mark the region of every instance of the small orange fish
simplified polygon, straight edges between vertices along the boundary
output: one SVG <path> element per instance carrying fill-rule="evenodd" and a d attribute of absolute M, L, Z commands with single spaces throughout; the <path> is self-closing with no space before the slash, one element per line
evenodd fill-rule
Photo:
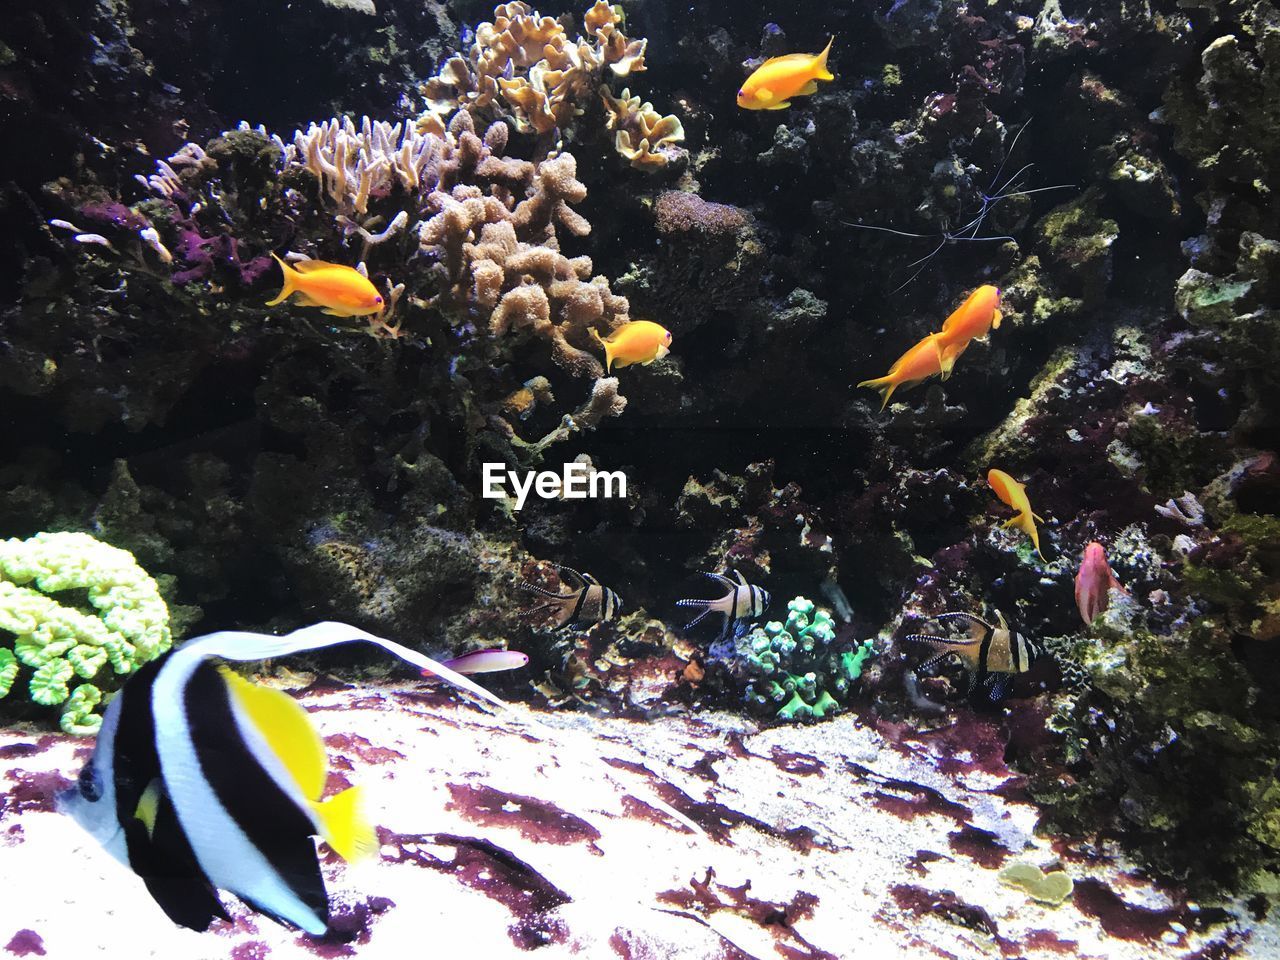
<path fill-rule="evenodd" d="M 1013 527 L 1020 529 L 1030 537 L 1041 560 L 1045 559 L 1040 550 L 1038 534 L 1034 521 L 1045 522 L 1043 518 L 1033 512 L 1025 491 L 1025 487 L 1006 472 L 992 468 L 988 474 L 988 483 L 1001 501 L 1015 510 L 1017 515 L 1004 523 L 1003 527 L 1007 529 Z"/>
<path fill-rule="evenodd" d="M 615 361 L 620 368 L 636 363 L 647 365 L 668 355 L 673 335 L 656 322 L 640 320 L 627 323 L 616 330 L 607 338 L 602 338 L 594 328 L 590 332 L 604 346 L 607 369 L 610 373 Z"/>
<path fill-rule="evenodd" d="M 1002 318 L 1000 307 L 1001 290 L 993 285 L 981 285 L 945 320 L 937 342 L 941 355 L 941 369 L 943 381 L 949 377 L 956 360 L 972 340 L 985 338 L 991 329 L 998 329 Z"/>
<path fill-rule="evenodd" d="M 925 337 L 900 357 L 891 367 L 886 376 L 857 383 L 858 388 L 865 387 L 882 392 L 882 411 L 887 405 L 892 394 L 899 386 L 911 386 L 942 372 L 942 351 L 937 342 L 941 334 L 934 333 Z M 958 347 L 957 356 L 967 345 L 967 341 Z"/>
<path fill-rule="evenodd" d="M 1087 626 L 1108 608 L 1111 588 L 1128 593 L 1110 568 L 1103 545 L 1095 541 L 1086 546 L 1075 581 L 1075 596 L 1078 608 Z"/>
<path fill-rule="evenodd" d="M 736 102 L 740 107 L 750 110 L 780 110 L 790 106 L 790 97 L 810 95 L 817 91 L 817 80 L 829 81 L 834 79 L 827 66 L 827 60 L 834 40 L 833 36 L 825 49 L 819 55 L 793 54 L 769 59 L 759 66 L 747 79 L 737 94 Z"/>
<path fill-rule="evenodd" d="M 274 307 L 296 293 L 295 305 L 322 307 L 325 314 L 337 317 L 364 316 L 381 312 L 384 306 L 383 299 L 374 285 L 363 274 L 351 267 L 319 260 L 299 261 L 292 266 L 271 253 L 283 271 L 283 286 L 279 294 L 265 305 Z"/>

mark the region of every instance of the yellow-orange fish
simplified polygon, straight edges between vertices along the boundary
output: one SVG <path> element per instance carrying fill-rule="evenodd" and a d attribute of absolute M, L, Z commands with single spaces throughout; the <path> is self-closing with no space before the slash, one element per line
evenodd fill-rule
<path fill-rule="evenodd" d="M 870 388 L 882 392 L 882 411 L 887 404 L 893 392 L 900 386 L 911 386 L 942 372 L 942 352 L 937 342 L 941 334 L 935 333 L 927 335 L 900 357 L 891 367 L 886 376 L 860 382 L 856 386 Z M 967 343 L 959 348 L 957 355 L 963 350 Z"/>
<path fill-rule="evenodd" d="M 613 332 L 608 338 L 603 338 L 593 328 L 591 333 L 604 346 L 607 369 L 610 373 L 615 362 L 620 368 L 636 363 L 646 365 L 667 356 L 672 339 L 672 334 L 656 322 L 640 320 L 627 323 Z"/>
<path fill-rule="evenodd" d="M 362 274 L 351 267 L 319 260 L 299 261 L 291 266 L 272 253 L 283 272 L 283 285 L 279 294 L 265 305 L 273 306 L 283 302 L 292 295 L 296 295 L 294 305 L 321 307 L 323 313 L 337 317 L 365 316 L 383 311 L 384 302 L 376 287 Z"/>
<path fill-rule="evenodd" d="M 750 110 L 780 110 L 790 106 L 790 97 L 810 95 L 817 91 L 817 81 L 829 81 L 834 79 L 827 66 L 827 60 L 834 40 L 833 36 L 827 46 L 819 55 L 793 54 L 768 59 L 749 76 L 737 94 L 737 106 Z"/>
<path fill-rule="evenodd" d="M 981 285 L 946 320 L 936 342 L 939 349 L 942 379 L 948 379 L 954 366 L 955 361 L 972 340 L 985 338 L 991 329 L 998 329 L 1002 318 L 1000 307 L 1001 290 L 992 285 Z"/>
<path fill-rule="evenodd" d="M 1002 526 L 1007 529 L 1013 527 L 1020 529 L 1030 538 L 1041 560 L 1045 559 L 1040 550 L 1038 534 L 1034 521 L 1044 522 L 1043 518 L 1033 512 L 1025 491 L 1025 487 L 1006 472 L 992 468 L 988 474 L 988 483 L 1001 501 L 1018 512 L 1016 516 L 1007 521 Z"/>

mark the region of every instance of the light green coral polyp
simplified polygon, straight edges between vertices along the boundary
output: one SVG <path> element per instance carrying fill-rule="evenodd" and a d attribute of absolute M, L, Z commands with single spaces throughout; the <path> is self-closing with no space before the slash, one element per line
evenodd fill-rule
<path fill-rule="evenodd" d="M 108 663 L 115 675 L 126 675 L 169 649 L 172 643 L 168 610 L 154 580 L 139 567 L 132 555 L 83 533 L 41 533 L 29 539 L 0 541 L 0 630 L 13 634 L 12 649 L 0 647 L 0 698 L 10 694 L 24 665 L 32 671 L 26 687 L 32 701 L 43 706 L 62 706 L 61 727 L 67 733 L 90 734 L 97 730 L 102 718 L 92 711 L 103 701 L 102 685 L 110 685 L 110 675 L 100 676 Z M 79 595 L 69 596 L 64 591 L 82 591 L 88 608 L 78 606 Z"/>
<path fill-rule="evenodd" d="M 823 718 L 840 709 L 853 684 L 861 675 L 864 663 L 872 654 L 872 641 L 867 640 L 851 649 L 834 651 L 835 626 L 830 614 L 803 596 L 789 602 L 787 622 L 772 621 L 756 628 L 738 643 L 745 671 L 753 677 L 747 688 L 747 700 L 759 707 L 780 704 L 775 716 L 786 721 Z"/>

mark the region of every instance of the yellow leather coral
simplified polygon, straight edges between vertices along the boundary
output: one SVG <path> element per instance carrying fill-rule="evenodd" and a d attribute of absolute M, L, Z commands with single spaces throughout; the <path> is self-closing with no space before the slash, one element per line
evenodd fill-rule
<path fill-rule="evenodd" d="M 606 115 L 606 128 L 615 131 L 615 150 L 637 168 L 653 170 L 665 166 L 683 153 L 676 145 L 685 138 L 681 121 L 673 115 L 663 116 L 654 109 L 652 104 L 630 95 L 629 89 L 624 89 L 620 97 L 614 98 L 607 88 L 601 88 L 601 95 Z"/>

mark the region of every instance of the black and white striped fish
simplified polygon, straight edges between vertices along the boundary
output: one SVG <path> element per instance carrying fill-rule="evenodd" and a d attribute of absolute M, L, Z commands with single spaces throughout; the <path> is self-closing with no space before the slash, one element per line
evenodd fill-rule
<path fill-rule="evenodd" d="M 81 771 L 77 785 L 58 795 L 58 808 L 76 819 L 105 849 L 140 876 L 154 899 L 175 923 L 199 931 L 227 915 L 216 891 L 226 889 L 270 917 L 318 936 L 328 929 L 329 905 L 312 837 L 321 836 L 346 860 L 377 848 L 374 832 L 360 812 L 358 787 L 321 800 L 327 770 L 323 745 L 302 707 L 289 694 L 249 683 L 217 660 L 254 661 L 354 641 L 371 642 L 412 664 L 505 709 L 503 701 L 446 666 L 402 646 L 345 624 L 326 622 L 279 637 L 240 632 L 219 632 L 195 639 L 138 669 L 107 707 L 92 757 Z"/>
<path fill-rule="evenodd" d="M 549 601 L 535 608 L 534 613 L 552 609 L 558 611 L 554 626 L 558 628 L 574 622 L 586 623 L 611 620 L 619 615 L 622 599 L 612 590 L 602 585 L 592 576 L 564 566 L 554 565 L 561 578 L 562 586 L 569 588 L 569 593 L 554 592 L 527 582 L 521 584 L 522 588 Z"/>
<path fill-rule="evenodd" d="M 941 622 L 960 620 L 968 625 L 969 636 L 962 638 L 951 638 L 920 634 L 910 634 L 903 638 L 907 641 L 925 643 L 940 649 L 939 653 L 915 667 L 916 673 L 928 669 L 952 655 L 958 656 L 970 673 L 969 696 L 980 685 L 987 685 L 989 698 L 996 703 L 1005 696 L 1016 674 L 1028 671 L 1036 661 L 1044 655 L 1044 650 L 1039 644 L 1010 629 L 1002 614 L 996 610 L 997 624 L 992 624 L 968 612 L 949 612 L 938 615 L 935 620 Z"/>
<path fill-rule="evenodd" d="M 728 588 L 728 592 L 723 596 L 714 600 L 686 599 L 677 601 L 677 606 L 702 608 L 702 612 L 686 625 L 686 629 L 691 628 L 709 614 L 718 613 L 725 617 L 720 637 L 728 637 L 738 624 L 760 617 L 769 604 L 770 598 L 768 591 L 746 582 L 740 572 L 733 570 L 733 578 L 710 572 L 703 572 L 706 576 Z"/>

